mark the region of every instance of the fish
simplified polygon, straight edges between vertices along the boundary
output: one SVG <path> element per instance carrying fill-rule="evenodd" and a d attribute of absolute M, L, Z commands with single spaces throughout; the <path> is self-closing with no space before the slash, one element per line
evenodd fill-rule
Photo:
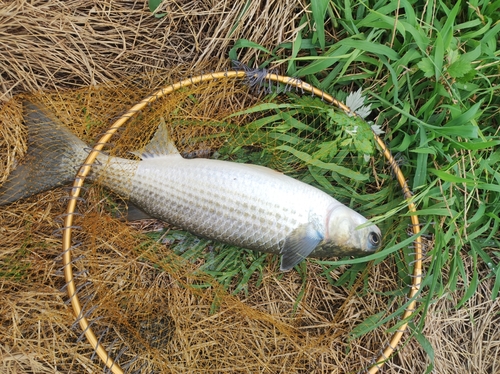
<path fill-rule="evenodd" d="M 280 255 L 280 271 L 289 271 L 307 257 L 322 258 L 348 256 L 365 256 L 378 250 L 382 244 L 381 230 L 358 213 L 320 189 L 264 166 L 205 158 L 183 158 L 171 140 L 164 121 L 160 121 L 160 125 L 150 141 L 142 150 L 133 152 L 139 159 L 128 159 L 100 153 L 92 168 L 91 179 L 121 196 L 125 196 L 148 215 L 190 232 L 197 236 L 243 248 Z M 87 156 L 88 146 L 41 105 L 24 101 L 23 114 L 28 131 L 28 156 L 12 172 L 0 189 L 0 206 L 72 181 L 78 168 Z"/>

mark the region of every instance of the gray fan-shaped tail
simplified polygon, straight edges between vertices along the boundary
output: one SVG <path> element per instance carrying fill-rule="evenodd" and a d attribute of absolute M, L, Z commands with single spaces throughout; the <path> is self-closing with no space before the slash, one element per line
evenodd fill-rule
<path fill-rule="evenodd" d="M 17 166 L 13 171 L 6 182 L 0 188 L 0 205 L 8 204 L 20 199 L 67 183 L 72 180 L 76 172 L 76 168 L 82 163 L 86 156 L 85 143 L 73 134 L 54 117 L 37 105 L 30 102 L 24 102 L 24 117 L 28 130 L 28 155 Z"/>

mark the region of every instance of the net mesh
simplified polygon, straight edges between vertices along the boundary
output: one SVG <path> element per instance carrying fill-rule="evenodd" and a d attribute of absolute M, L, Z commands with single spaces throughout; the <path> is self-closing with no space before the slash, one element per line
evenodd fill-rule
<path fill-rule="evenodd" d="M 121 200 L 95 183 L 87 182 L 84 202 L 79 202 L 75 226 L 72 264 L 84 315 L 111 357 L 127 372 L 340 372 L 361 371 L 369 365 L 390 336 L 385 323 L 363 334 L 360 328 L 385 318 L 394 323 L 405 299 L 405 280 L 398 277 L 397 256 L 377 265 L 328 267 L 312 260 L 299 272 L 279 273 L 277 257 L 238 250 L 199 240 L 163 223 L 153 220 L 131 223 L 115 218 Z M 298 110 L 296 104 L 326 106 L 321 100 L 287 95 L 264 97 L 251 92 L 245 84 L 230 78 L 184 88 L 149 105 L 128 122 L 105 150 L 112 155 L 132 157 L 129 152 L 144 148 L 164 117 L 174 142 L 185 157 L 204 156 L 218 157 L 235 161 L 260 163 L 320 186 L 326 175 L 312 175 L 307 163 L 284 146 L 303 153 L 321 152 L 319 145 L 336 132 L 345 131 L 338 141 L 350 139 L 344 128 L 327 126 L 321 116 Z M 0 211 L 3 248 L 1 267 L 5 302 L 0 305 L 1 335 L 15 337 L 2 347 L 10 359 L 3 364 L 10 369 L 36 367 L 39 372 L 101 370 L 104 366 L 86 340 L 68 305 L 60 258 L 60 221 L 53 219 L 64 211 L 65 189 L 57 189 L 15 203 Z M 66 126 L 87 143 L 92 143 L 120 115 L 151 92 L 150 82 L 141 86 L 135 79 L 131 85 L 119 83 L 105 87 L 19 97 L 1 109 L 0 119 L 13 117 L 18 125 L 22 119 L 21 101 L 27 99 L 43 104 Z M 337 185 L 331 187 L 342 201 L 369 215 L 375 205 L 363 197 L 366 190 L 378 191 L 388 180 L 380 177 L 367 190 L 365 182 L 347 183 L 348 176 L 336 174 Z M 366 159 L 347 144 L 338 143 L 337 151 L 324 157 L 362 175 L 378 169 L 380 174 L 389 174 L 379 156 Z M 18 159 L 26 147 L 25 131 L 5 138 L 2 150 L 9 160 Z M 393 225 L 405 227 L 406 223 L 395 221 Z M 386 188 L 396 196 L 398 188 Z M 12 168 L 13 160 L 3 168 Z"/>

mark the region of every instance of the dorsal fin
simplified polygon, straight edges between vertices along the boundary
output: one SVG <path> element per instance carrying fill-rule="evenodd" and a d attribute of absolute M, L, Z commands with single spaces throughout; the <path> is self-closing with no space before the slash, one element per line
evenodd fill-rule
<path fill-rule="evenodd" d="M 131 152 L 142 159 L 147 159 L 175 155 L 180 156 L 179 152 L 174 144 L 170 139 L 165 121 L 163 117 L 160 120 L 160 124 L 156 132 L 149 143 L 140 151 Z"/>

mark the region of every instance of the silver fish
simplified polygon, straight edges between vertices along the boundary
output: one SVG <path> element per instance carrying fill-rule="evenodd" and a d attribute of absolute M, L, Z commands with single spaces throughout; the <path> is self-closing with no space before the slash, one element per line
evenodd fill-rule
<path fill-rule="evenodd" d="M 127 196 L 131 202 L 150 215 L 191 232 L 195 235 L 249 249 L 281 255 L 281 271 L 288 271 L 307 257 L 358 256 L 367 255 L 379 249 L 382 243 L 381 232 L 377 226 L 370 225 L 360 228 L 367 220 L 323 191 L 268 168 L 261 166 L 209 159 L 184 159 L 169 139 L 166 127 L 163 122 L 150 142 L 139 154 L 141 161 L 131 160 L 101 154 L 93 168 L 92 179 L 122 196 Z M 0 189 L 0 205 L 9 203 L 21 198 L 71 181 L 77 168 L 87 156 L 85 143 L 65 128 L 52 116 L 39 106 L 32 103 L 25 103 L 25 120 L 28 127 L 29 159 L 16 168 L 9 179 Z"/>

